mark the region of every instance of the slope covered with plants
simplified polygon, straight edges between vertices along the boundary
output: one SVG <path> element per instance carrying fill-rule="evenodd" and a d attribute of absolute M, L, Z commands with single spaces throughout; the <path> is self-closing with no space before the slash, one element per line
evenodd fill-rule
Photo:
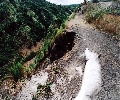
<path fill-rule="evenodd" d="M 21 68 L 24 63 L 29 60 L 36 56 L 36 60 L 35 61 L 37 67 L 37 64 L 43 57 L 46 51 L 47 53 L 48 49 L 49 48 L 50 48 L 53 42 L 47 41 L 49 39 L 54 39 L 56 35 L 57 33 L 58 35 L 58 29 L 60 32 L 61 27 L 65 27 L 64 23 L 65 21 L 69 16 L 72 12 L 76 6 L 68 6 L 56 5 L 51 3 L 44 0 L 1 0 L 0 3 L 0 77 L 2 78 L 3 76 L 10 75 L 12 74 L 14 78 L 17 82 L 17 79 L 21 78 L 22 70 Z M 23 47 L 30 48 L 36 45 L 36 43 L 40 41 L 40 40 L 44 40 L 44 46 L 46 46 L 43 51 L 33 52 L 30 53 L 30 55 L 22 56 L 21 53 L 21 49 L 25 48 Z"/>

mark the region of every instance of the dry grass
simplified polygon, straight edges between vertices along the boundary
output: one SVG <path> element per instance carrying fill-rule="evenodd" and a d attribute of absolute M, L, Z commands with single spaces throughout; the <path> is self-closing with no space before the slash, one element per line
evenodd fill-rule
<path fill-rule="evenodd" d="M 109 14 L 107 15 L 106 13 L 103 17 L 103 19 L 97 19 L 92 21 L 92 24 L 93 22 L 96 26 L 98 28 L 107 32 L 111 33 L 112 35 L 116 35 L 119 40 L 120 38 L 120 16 L 117 16 Z"/>

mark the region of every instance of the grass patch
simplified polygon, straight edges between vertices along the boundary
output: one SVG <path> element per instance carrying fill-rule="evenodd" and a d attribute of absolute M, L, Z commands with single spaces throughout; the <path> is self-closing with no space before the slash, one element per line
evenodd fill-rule
<path fill-rule="evenodd" d="M 22 67 L 24 60 L 23 58 L 20 62 L 17 62 L 13 64 L 14 65 L 9 68 L 8 69 L 8 75 L 12 76 L 13 77 L 15 82 L 17 82 L 19 78 L 20 79 L 21 79 L 23 75 L 22 71 Z"/>
<path fill-rule="evenodd" d="M 34 94 L 32 100 L 38 100 L 39 96 L 44 96 L 45 98 L 49 98 L 52 93 L 51 90 L 50 85 L 52 84 L 50 82 L 46 82 L 46 84 L 44 85 L 39 84 L 37 88 L 37 91 L 35 96 Z"/>
<path fill-rule="evenodd" d="M 70 16 L 68 20 L 74 19 L 76 14 L 75 13 L 74 11 Z"/>

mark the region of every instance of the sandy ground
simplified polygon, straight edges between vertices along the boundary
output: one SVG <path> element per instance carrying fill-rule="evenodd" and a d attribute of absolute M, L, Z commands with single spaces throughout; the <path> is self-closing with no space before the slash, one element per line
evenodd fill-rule
<path fill-rule="evenodd" d="M 76 33 L 75 40 L 75 44 L 71 51 L 70 51 L 63 56 L 63 57 L 58 60 L 54 61 L 53 63 L 48 65 L 44 70 L 40 71 L 34 75 L 32 76 L 31 80 L 26 80 L 26 84 L 22 89 L 17 95 L 14 100 L 32 100 L 32 95 L 36 93 L 38 84 L 44 84 L 49 80 L 53 79 L 54 80 L 52 84 L 51 85 L 52 95 L 48 98 L 43 97 L 45 96 L 41 96 L 40 95 L 39 100 L 74 100 L 74 99 L 77 95 L 80 89 L 81 85 L 82 78 L 84 71 L 85 61 L 85 57 L 84 52 L 85 48 L 89 48 L 91 52 L 92 51 L 93 51 L 98 54 L 101 54 L 100 63 L 101 67 L 102 81 L 102 88 L 91 96 L 91 100 L 120 100 L 120 41 L 114 38 L 103 32 L 96 29 L 91 25 L 87 24 L 84 20 L 84 16 L 79 14 L 76 14 L 75 18 L 71 20 L 67 23 L 68 31 L 72 31 Z M 50 70 L 55 66 L 59 69 L 59 73 L 57 74 L 53 74 L 55 73 Z M 41 81 L 44 80 L 44 82 Z"/>

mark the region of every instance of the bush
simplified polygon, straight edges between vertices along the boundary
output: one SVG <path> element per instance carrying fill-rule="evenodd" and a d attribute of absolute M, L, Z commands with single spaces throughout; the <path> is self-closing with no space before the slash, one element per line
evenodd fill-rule
<path fill-rule="evenodd" d="M 12 75 L 15 81 L 17 82 L 19 78 L 20 79 L 22 76 L 22 64 L 23 63 L 19 62 L 13 65 L 13 66 L 9 68 L 9 72 L 11 76 Z"/>
<path fill-rule="evenodd" d="M 39 95 L 43 95 L 45 98 L 49 98 L 52 92 L 51 91 L 51 87 L 50 89 L 51 84 L 52 83 L 47 81 L 45 85 L 41 85 L 41 84 L 38 85 L 36 95 L 33 95 L 33 96 L 32 100 L 38 100 Z"/>
<path fill-rule="evenodd" d="M 26 73 L 27 75 L 27 76 L 31 74 L 34 70 L 36 68 L 36 64 L 33 63 L 32 62 L 29 66 L 24 68 L 25 72 L 28 72 Z"/>
<path fill-rule="evenodd" d="M 86 16 L 85 17 L 87 22 L 91 23 L 93 21 L 91 20 L 102 19 L 105 13 L 106 13 L 104 8 L 103 10 L 99 4 L 95 4 L 89 3 L 86 7 Z"/>

